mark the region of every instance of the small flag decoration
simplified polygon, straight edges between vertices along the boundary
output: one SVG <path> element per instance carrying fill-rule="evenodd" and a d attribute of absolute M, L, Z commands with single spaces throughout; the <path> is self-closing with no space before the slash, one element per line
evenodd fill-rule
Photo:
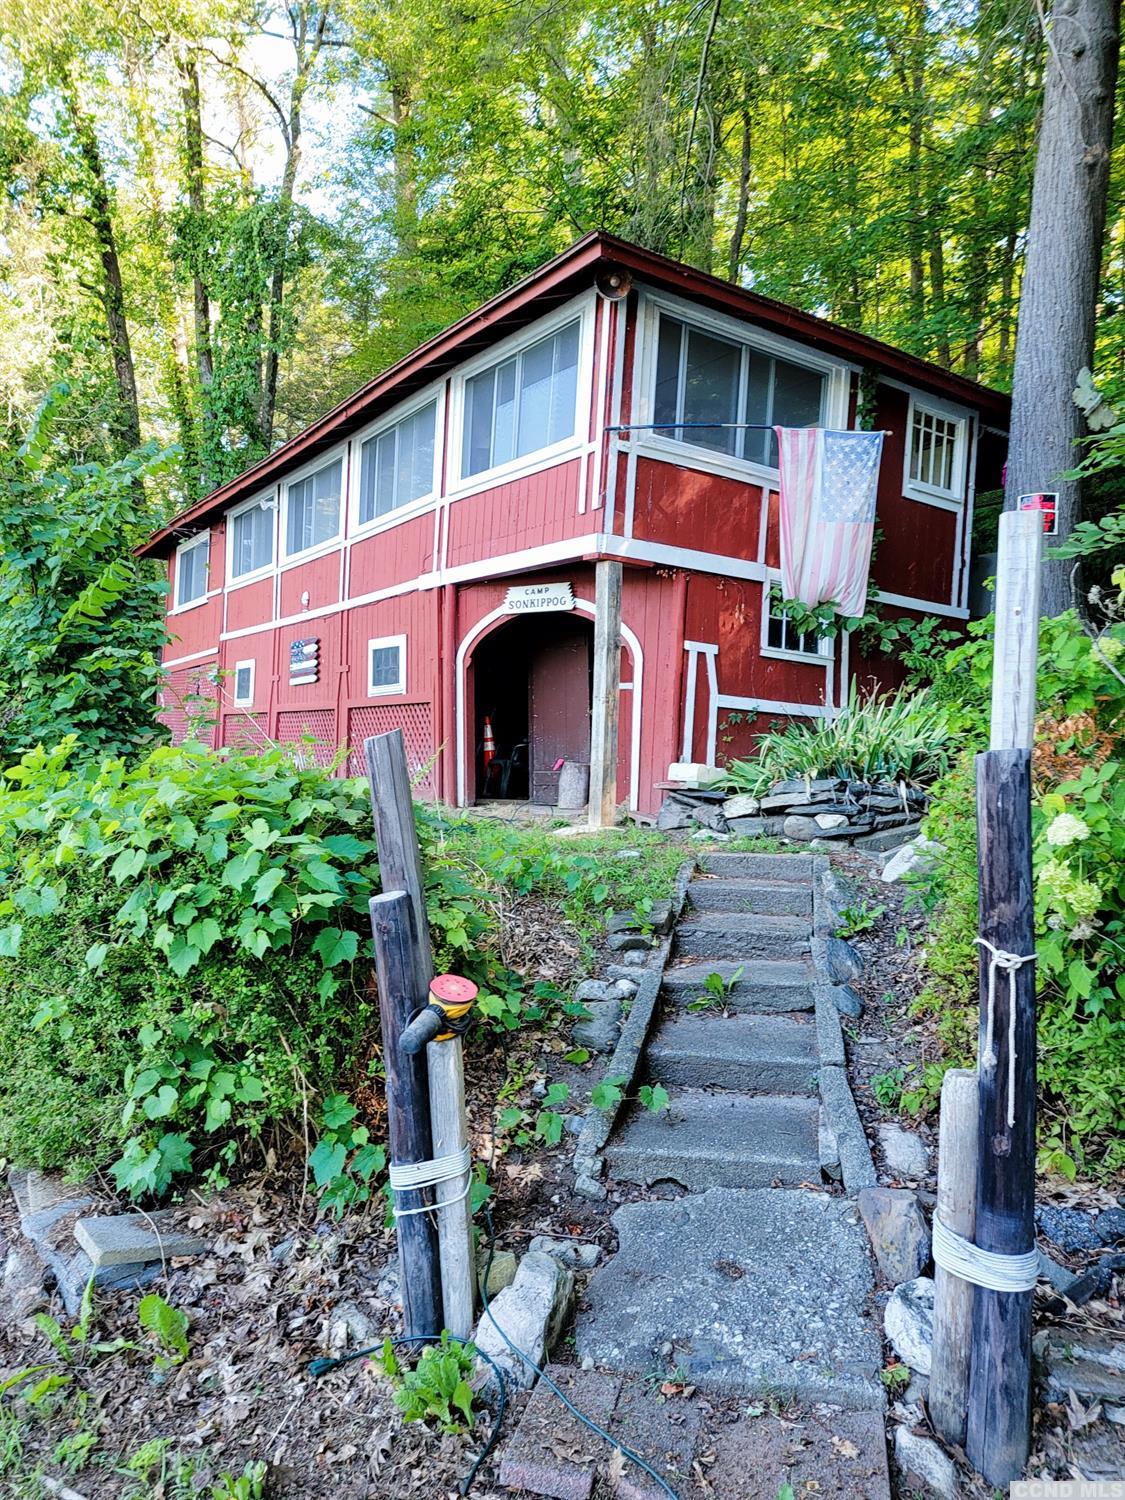
<path fill-rule="evenodd" d="M 864 613 L 873 538 L 878 477 L 883 441 L 882 432 L 777 427 L 780 479 L 780 545 L 782 584 L 785 597 L 796 599 L 809 608 L 832 601 L 842 616 L 859 616 Z"/>

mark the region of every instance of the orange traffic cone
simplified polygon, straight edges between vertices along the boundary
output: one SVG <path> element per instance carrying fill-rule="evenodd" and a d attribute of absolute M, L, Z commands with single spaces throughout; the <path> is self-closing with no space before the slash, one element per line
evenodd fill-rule
<path fill-rule="evenodd" d="M 486 715 L 484 719 L 483 734 L 482 761 L 485 772 L 496 754 L 496 748 L 490 718 Z"/>

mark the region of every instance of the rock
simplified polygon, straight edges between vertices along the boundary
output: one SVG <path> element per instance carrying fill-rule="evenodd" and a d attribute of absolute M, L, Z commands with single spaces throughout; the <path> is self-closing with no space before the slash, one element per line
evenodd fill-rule
<path fill-rule="evenodd" d="M 163 1215 L 118 1214 L 80 1218 L 75 1225 L 74 1236 L 96 1266 L 114 1266 L 166 1261 L 174 1257 L 197 1256 L 206 1250 L 207 1242 L 197 1235 L 176 1229 Z"/>
<path fill-rule="evenodd" d="M 607 945 L 611 951 L 622 953 L 637 951 L 646 952 L 650 951 L 653 945 L 652 939 L 649 935 L 634 931 L 621 931 L 610 933 L 607 939 Z"/>
<path fill-rule="evenodd" d="M 1039 1254 L 1039 1275 L 1048 1281 L 1054 1290 L 1063 1296 L 1067 1296 L 1071 1287 L 1080 1279 L 1078 1275 L 1059 1263 L 1040 1249 Z"/>
<path fill-rule="evenodd" d="M 42 1262 L 30 1245 L 22 1241 L 10 1244 L 0 1280 L 0 1294 L 13 1322 L 20 1322 L 37 1311 L 46 1309 L 48 1301 L 44 1286 L 46 1271 Z"/>
<path fill-rule="evenodd" d="M 783 827 L 783 833 L 785 837 L 799 841 L 807 841 L 818 837 L 823 831 L 815 818 L 797 815 L 790 815 L 785 817 Z"/>
<path fill-rule="evenodd" d="M 1035 1219 L 1038 1230 L 1067 1254 L 1075 1251 L 1100 1249 L 1103 1243 L 1088 1216 L 1076 1210 L 1045 1205 L 1036 1208 Z"/>
<path fill-rule="evenodd" d="M 833 813 L 823 813 L 815 815 L 814 821 L 823 832 L 837 829 L 847 826 L 849 821 L 847 814 Z"/>
<path fill-rule="evenodd" d="M 401 1290 L 400 1267 L 397 1255 L 387 1264 L 376 1285 L 376 1292 L 379 1298 L 394 1306 L 401 1306 Z"/>
<path fill-rule="evenodd" d="M 1076 1306 L 1082 1306 L 1094 1298 L 1102 1296 L 1109 1290 L 1112 1280 L 1112 1270 L 1103 1263 L 1095 1263 L 1080 1275 L 1076 1277 L 1064 1295 Z"/>
<path fill-rule="evenodd" d="M 925 1145 L 917 1135 L 894 1123 L 882 1123 L 877 1126 L 877 1134 L 887 1168 L 896 1177 L 915 1179 L 925 1178 L 929 1171 L 929 1153 Z"/>
<path fill-rule="evenodd" d="M 574 1041 L 581 1046 L 600 1053 L 610 1052 L 616 1044 L 621 1018 L 621 1001 L 615 998 L 592 1002 L 587 1005 L 588 1017 L 575 1023 L 572 1033 Z"/>
<path fill-rule="evenodd" d="M 498 1250 L 493 1252 L 490 1266 L 486 1248 L 483 1254 L 478 1256 L 478 1284 L 490 1302 L 515 1280 L 518 1269 L 518 1258 L 512 1251 Z"/>
<path fill-rule="evenodd" d="M 622 956 L 622 961 L 626 966 L 633 967 L 642 967 L 647 961 L 647 953 L 636 950 L 631 950 L 626 952 Z"/>
<path fill-rule="evenodd" d="M 1120 1426 L 1125 1426 L 1125 1406 L 1103 1405 L 1103 1414 L 1108 1422 Z"/>
<path fill-rule="evenodd" d="M 935 1440 L 913 1432 L 908 1426 L 900 1425 L 895 1430 L 895 1459 L 904 1472 L 917 1478 L 943 1500 L 954 1500 L 958 1492 L 957 1467 Z"/>
<path fill-rule="evenodd" d="M 1094 1232 L 1104 1244 L 1111 1245 L 1125 1241 L 1125 1209 L 1120 1207 L 1101 1211 L 1094 1224 Z"/>
<path fill-rule="evenodd" d="M 819 1112 L 818 1129 L 818 1155 L 822 1176 L 833 1181 L 840 1181 L 842 1177 L 838 1139 L 829 1119 L 826 1109 L 822 1105 Z"/>
<path fill-rule="evenodd" d="M 730 820 L 728 825 L 731 833 L 741 837 L 781 837 L 783 833 L 785 819 L 781 817 L 758 817 Z"/>
<path fill-rule="evenodd" d="M 85 1202 L 90 1200 L 91 1190 L 89 1183 L 67 1183 L 60 1174 L 31 1169 L 26 1174 L 25 1189 L 28 1211 L 34 1213 L 64 1203 Z"/>
<path fill-rule="evenodd" d="M 636 994 L 638 986 L 632 979 L 620 978 L 612 982 L 609 987 L 609 998 L 623 1002 L 630 999 Z"/>
<path fill-rule="evenodd" d="M 881 872 L 881 878 L 884 883 L 893 883 L 926 874 L 933 864 L 941 845 L 920 835 L 891 854 Z"/>
<path fill-rule="evenodd" d="M 1046 1372 L 1046 1392 L 1048 1400 L 1066 1402 L 1070 1391 L 1088 1401 L 1105 1400 L 1118 1404 L 1125 1402 L 1125 1342 L 1108 1334 L 1061 1329 L 1052 1331 L 1042 1343 L 1042 1356 Z"/>
<path fill-rule="evenodd" d="M 335 1308 L 330 1317 L 328 1335 L 329 1348 L 338 1351 L 348 1348 L 359 1349 L 373 1348 L 381 1342 L 380 1332 L 373 1320 L 353 1302 L 343 1302 Z"/>
<path fill-rule="evenodd" d="M 862 1188 L 858 1195 L 858 1206 L 869 1236 L 875 1256 L 886 1279 L 893 1285 L 914 1281 L 929 1263 L 931 1252 L 930 1232 L 923 1212 L 912 1192 L 881 1187 Z"/>
<path fill-rule="evenodd" d="M 605 981 L 588 979 L 581 982 L 575 989 L 573 997 L 575 1001 L 582 1003 L 604 1001 L 611 998 L 611 985 Z"/>
<path fill-rule="evenodd" d="M 607 1197 L 607 1190 L 604 1185 L 591 1176 L 584 1174 L 577 1176 L 575 1182 L 575 1191 L 585 1197 L 595 1201 L 604 1201 Z"/>
<path fill-rule="evenodd" d="M 716 833 L 727 833 L 727 821 L 720 806 L 704 804 L 692 808 L 692 817 L 694 822 Z"/>
<path fill-rule="evenodd" d="M 759 798 L 748 794 L 738 794 L 726 799 L 721 806 L 722 813 L 728 822 L 735 819 L 752 818 L 758 814 L 760 806 Z"/>
<path fill-rule="evenodd" d="M 575 1136 L 580 1136 L 584 1127 L 585 1121 L 583 1116 L 579 1114 L 568 1114 L 564 1116 L 564 1125 L 567 1132 Z"/>
<path fill-rule="evenodd" d="M 929 1400 L 930 1378 L 914 1373 L 903 1395 L 903 1402 L 909 1406 L 920 1406 Z"/>
<path fill-rule="evenodd" d="M 845 940 L 837 937 L 829 937 L 826 943 L 826 959 L 829 976 L 834 983 L 844 984 L 859 977 L 863 970 L 863 962 L 855 948 Z"/>
<path fill-rule="evenodd" d="M 887 1338 L 903 1361 L 916 1371 L 926 1375 L 930 1374 L 933 1333 L 934 1283 L 931 1278 L 919 1277 L 896 1287 L 888 1301 L 884 1314 L 884 1327 Z"/>
<path fill-rule="evenodd" d="M 618 860 L 633 861 L 643 859 L 642 851 L 634 849 L 627 849 L 614 852 L 613 858 Z"/>
<path fill-rule="evenodd" d="M 514 1353 L 498 1331 L 496 1322 L 537 1367 L 543 1365 L 570 1312 L 574 1296 L 574 1276 L 570 1269 L 551 1256 L 540 1252 L 528 1252 L 522 1259 L 514 1282 L 500 1293 L 491 1306 L 491 1316 L 482 1317 L 474 1335 L 474 1343 L 501 1367 L 511 1389 L 531 1389 L 537 1376 L 526 1362 Z"/>
<path fill-rule="evenodd" d="M 612 913 L 605 924 L 606 930 L 609 934 L 636 931 L 644 925 L 644 920 L 635 911 Z"/>
<path fill-rule="evenodd" d="M 863 1012 L 863 999 L 852 986 L 845 984 L 832 986 L 833 1000 L 839 1013 L 858 1018 Z"/>
<path fill-rule="evenodd" d="M 681 803 L 668 796 L 664 801 L 658 813 L 656 825 L 659 831 L 671 831 L 690 828 L 694 825 L 690 810 Z"/>
<path fill-rule="evenodd" d="M 912 821 L 904 824 L 878 827 L 880 820 L 876 819 L 876 831 L 859 836 L 853 841 L 855 848 L 872 855 L 896 851 L 920 829 L 920 821 Z"/>
<path fill-rule="evenodd" d="M 529 1252 L 540 1252 L 550 1255 L 572 1269 L 590 1270 L 597 1264 L 601 1254 L 600 1248 L 595 1244 L 554 1238 L 547 1236 L 537 1236 L 530 1243 Z"/>
<path fill-rule="evenodd" d="M 288 1262 L 292 1257 L 297 1245 L 297 1235 L 288 1235 L 270 1249 L 270 1259 L 272 1263 L 282 1265 Z"/>

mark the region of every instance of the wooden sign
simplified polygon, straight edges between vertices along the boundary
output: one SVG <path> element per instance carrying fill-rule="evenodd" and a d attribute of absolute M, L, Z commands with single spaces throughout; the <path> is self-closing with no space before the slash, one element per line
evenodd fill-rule
<path fill-rule="evenodd" d="M 506 595 L 506 609 L 512 613 L 532 613 L 554 611 L 568 611 L 574 609 L 574 598 L 570 582 L 514 586 L 508 588 Z"/>
<path fill-rule="evenodd" d="M 315 637 L 293 640 L 290 645 L 289 668 L 289 685 L 298 685 L 316 683 L 319 679 L 319 641 Z"/>
<path fill-rule="evenodd" d="M 1056 535 L 1058 530 L 1058 492 L 1048 492 L 1044 493 L 1020 495 L 1018 499 L 1018 509 L 1022 511 L 1040 511 L 1043 516 L 1043 531 L 1045 535 Z"/>

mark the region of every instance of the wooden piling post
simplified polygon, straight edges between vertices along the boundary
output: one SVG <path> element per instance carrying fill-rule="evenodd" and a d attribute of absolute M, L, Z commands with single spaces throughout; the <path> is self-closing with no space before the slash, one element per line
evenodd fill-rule
<path fill-rule="evenodd" d="M 418 962 L 418 935 L 412 901 L 407 893 L 398 889 L 373 897 L 369 904 L 378 984 L 391 1161 L 402 1165 L 428 1161 L 433 1155 L 426 1062 L 423 1054 L 407 1055 L 399 1046 L 399 1038 L 419 1007 L 415 978 Z M 442 1327 L 442 1305 L 436 1225 L 432 1213 L 408 1213 L 396 1218 L 405 1334 L 410 1338 L 439 1333 Z M 401 1209 L 417 1209 L 430 1201 L 430 1190 L 397 1191 L 396 1206 Z"/>
<path fill-rule="evenodd" d="M 588 821 L 591 828 L 613 827 L 616 819 L 622 593 L 622 563 L 604 558 L 596 563 L 591 739 L 591 758 Z"/>
<path fill-rule="evenodd" d="M 381 885 L 384 891 L 404 890 L 410 900 L 414 917 L 416 1010 L 425 1004 L 433 974 L 432 952 L 425 904 L 421 857 L 414 820 L 412 795 L 404 739 L 400 729 L 365 739 L 364 752 L 374 819 Z"/>
<path fill-rule="evenodd" d="M 476 1301 L 476 1281 L 472 1226 L 471 1192 L 464 1195 L 464 1180 L 455 1180 L 436 1187 L 438 1235 L 444 1326 L 455 1334 L 466 1336 L 471 1333 Z M 462 1043 L 459 1036 L 434 1041 L 427 1048 L 433 1145 L 436 1158 L 461 1152 L 467 1142 Z"/>
<path fill-rule="evenodd" d="M 951 1444 L 964 1447 L 969 1386 L 974 1286 L 938 1266 L 935 1270 L 934 1334 L 928 1408 L 935 1429 Z M 975 1230 L 978 1111 L 977 1075 L 974 1069 L 949 1069 L 943 1078 L 941 1095 L 936 1213 L 947 1228 L 971 1241 Z"/>

